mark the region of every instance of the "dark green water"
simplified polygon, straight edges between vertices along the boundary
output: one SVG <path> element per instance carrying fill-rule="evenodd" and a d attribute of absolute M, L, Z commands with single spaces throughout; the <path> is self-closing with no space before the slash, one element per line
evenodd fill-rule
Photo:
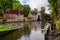
<path fill-rule="evenodd" d="M 12 24 L 17 25 L 22 28 L 17 30 L 12 31 L 8 31 L 10 32 L 4 34 L 3 36 L 3 33 L 0 37 L 0 40 L 45 40 L 45 32 L 47 29 L 49 25 L 49 23 L 43 22 L 22 22 L 18 23 L 10 23 Z"/>

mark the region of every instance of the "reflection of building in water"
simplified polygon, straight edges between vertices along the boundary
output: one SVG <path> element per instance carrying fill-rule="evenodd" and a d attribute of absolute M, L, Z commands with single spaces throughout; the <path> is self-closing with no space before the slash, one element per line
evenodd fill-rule
<path fill-rule="evenodd" d="M 40 30 L 41 28 L 41 22 L 37 22 L 37 28 L 35 29 Z"/>
<path fill-rule="evenodd" d="M 37 30 L 37 22 L 33 22 L 32 25 L 32 29 Z"/>
<path fill-rule="evenodd" d="M 41 26 L 41 21 L 39 22 L 31 22 L 31 24 L 29 28 L 30 28 L 30 30 L 34 29 L 35 30 L 39 30 Z"/>

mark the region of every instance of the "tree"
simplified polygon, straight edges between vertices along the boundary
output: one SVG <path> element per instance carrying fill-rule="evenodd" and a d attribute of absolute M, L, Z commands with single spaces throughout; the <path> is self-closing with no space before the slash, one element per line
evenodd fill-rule
<path fill-rule="evenodd" d="M 0 9 L 0 16 L 4 15 L 2 13 L 2 9 Z"/>
<path fill-rule="evenodd" d="M 44 18 L 45 14 L 45 8 L 43 7 L 42 6 L 40 11 L 42 18 Z"/>
<path fill-rule="evenodd" d="M 37 10 L 38 11 L 35 7 L 32 11 L 31 9 L 31 13 L 33 14 L 37 14 Z"/>
<path fill-rule="evenodd" d="M 3 12 L 2 11 L 3 15 L 3 19 L 4 17 L 4 12 L 5 14 L 7 9 L 12 9 L 12 0 L 0 0 L 0 8 Z"/>
<path fill-rule="evenodd" d="M 2 16 L 2 6 L 0 1 L 0 16 Z"/>
<path fill-rule="evenodd" d="M 7 9 L 16 10 L 18 10 L 22 8 L 22 6 L 19 1 L 20 0 L 0 0 L 0 9 L 4 10 L 4 14 L 5 13 Z"/>
<path fill-rule="evenodd" d="M 56 5 L 60 4 L 60 3 L 57 3 L 57 0 L 48 0 L 49 4 L 50 3 L 51 15 L 53 18 L 53 20 L 56 16 L 58 20 L 58 11 L 57 10 L 58 6 Z"/>
<path fill-rule="evenodd" d="M 52 13 L 50 15 L 52 19 L 56 17 L 56 14 L 54 10 L 52 9 L 50 13 Z"/>
<path fill-rule="evenodd" d="M 33 11 L 36 13 L 38 12 L 36 11 L 38 11 L 35 7 Z"/>
<path fill-rule="evenodd" d="M 1 5 L 0 3 L 0 8 L 4 10 L 5 13 L 6 9 L 11 8 L 12 8 L 12 0 L 2 0 L 0 1 Z"/>
<path fill-rule="evenodd" d="M 57 8 L 60 8 L 60 0 L 57 0 Z"/>
<path fill-rule="evenodd" d="M 22 8 L 22 6 L 19 1 L 20 0 L 0 0 L 0 9 L 3 10 L 4 14 L 7 10 L 7 9 L 16 10 L 18 10 Z"/>
<path fill-rule="evenodd" d="M 30 6 L 28 5 L 24 5 L 23 8 L 24 17 L 28 17 L 28 15 L 30 11 Z"/>
<path fill-rule="evenodd" d="M 21 3 L 17 0 L 13 0 L 13 10 L 18 10 L 22 9 L 22 7 Z"/>

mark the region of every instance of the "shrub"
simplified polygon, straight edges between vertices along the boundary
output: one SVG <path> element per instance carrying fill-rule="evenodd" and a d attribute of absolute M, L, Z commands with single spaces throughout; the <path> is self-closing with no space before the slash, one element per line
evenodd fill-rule
<path fill-rule="evenodd" d="M 31 16 L 26 17 L 29 19 L 30 19 L 33 17 Z"/>
<path fill-rule="evenodd" d="M 56 29 L 59 30 L 60 30 L 60 20 L 58 20 L 54 23 L 56 23 Z"/>

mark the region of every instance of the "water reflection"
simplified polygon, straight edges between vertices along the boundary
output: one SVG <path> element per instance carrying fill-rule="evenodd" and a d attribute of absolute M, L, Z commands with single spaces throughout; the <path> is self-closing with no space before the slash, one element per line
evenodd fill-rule
<path fill-rule="evenodd" d="M 24 35 L 29 35 L 30 33 L 29 25 L 31 24 L 26 23 L 28 24 L 24 24 Z"/>
<path fill-rule="evenodd" d="M 16 30 L 16 31 L 9 33 L 6 35 L 0 36 L 0 40 L 15 40 L 19 39 L 22 35 L 23 34 L 23 30 Z"/>
<path fill-rule="evenodd" d="M 41 22 L 27 22 L 15 23 L 12 24 L 16 24 L 20 26 L 18 27 L 23 27 L 23 28 L 10 33 L 2 37 L 0 37 L 0 40 L 45 40 L 45 33 L 43 32 L 46 32 L 41 30 L 44 29 L 45 31 L 46 26 L 47 26 L 45 21 L 45 23 L 40 21 Z M 43 26 L 43 27 L 42 28 L 42 26 Z"/>

